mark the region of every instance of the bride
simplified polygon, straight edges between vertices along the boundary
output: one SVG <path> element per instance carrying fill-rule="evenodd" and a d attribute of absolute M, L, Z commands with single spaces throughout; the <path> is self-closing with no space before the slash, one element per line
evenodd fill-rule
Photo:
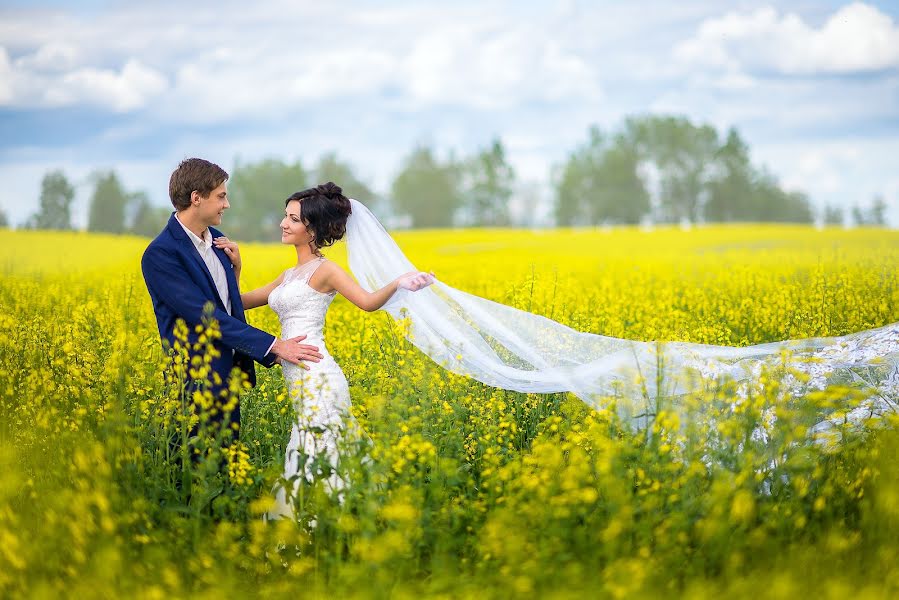
<path fill-rule="evenodd" d="M 336 264 L 325 259 L 319 251 L 345 236 L 348 216 L 352 213 L 351 202 L 334 183 L 329 182 L 291 195 L 286 201 L 285 215 L 280 224 L 282 243 L 294 245 L 298 263 L 264 287 L 240 294 L 245 310 L 268 304 L 278 316 L 284 334 L 307 335 L 306 343 L 318 346 L 322 357 L 318 362 L 281 365 L 298 418 L 293 427 L 285 455 L 284 479 L 294 485 L 292 492 L 278 486 L 274 508 L 269 509 L 268 518 L 293 517 L 291 502 L 302 476 L 313 477 L 313 457 L 324 455 L 333 467 L 326 481 L 332 491 L 340 489 L 343 483 L 336 473 L 339 440 L 349 424 L 344 422 L 349 414 L 350 402 L 348 384 L 342 371 L 325 347 L 323 330 L 327 309 L 338 293 L 364 311 L 378 310 L 400 290 L 415 292 L 434 283 L 433 274 L 410 270 L 370 292 L 364 289 Z M 235 243 L 222 236 L 214 241 L 218 247 L 227 248 L 239 280 L 241 260 Z"/>

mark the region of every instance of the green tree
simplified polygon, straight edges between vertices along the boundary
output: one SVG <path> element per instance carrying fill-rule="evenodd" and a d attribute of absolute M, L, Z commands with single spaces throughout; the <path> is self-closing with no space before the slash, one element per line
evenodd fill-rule
<path fill-rule="evenodd" d="M 461 204 L 460 183 L 460 170 L 452 160 L 442 163 L 435 158 L 431 149 L 427 147 L 417 147 L 405 160 L 401 170 L 392 183 L 392 195 L 395 211 L 407 214 L 411 217 L 413 227 L 444 227 L 451 226 L 456 212 Z"/>
<path fill-rule="evenodd" d="M 854 226 L 862 226 L 866 224 L 867 218 L 866 214 L 860 205 L 856 203 L 852 206 L 851 211 L 852 219 Z"/>
<path fill-rule="evenodd" d="M 75 191 L 62 170 L 53 170 L 44 175 L 41 184 L 41 192 L 38 211 L 30 219 L 28 225 L 36 229 L 68 230 L 72 229 L 71 216 L 71 206 L 75 195 Z"/>
<path fill-rule="evenodd" d="M 170 207 L 163 207 L 153 206 L 145 192 L 138 192 L 132 195 L 132 204 L 134 208 L 134 214 L 131 220 L 130 232 L 145 237 L 155 237 L 165 226 L 172 211 Z"/>
<path fill-rule="evenodd" d="M 718 150 L 718 132 L 709 125 L 695 125 L 685 117 L 669 116 L 645 116 L 626 119 L 624 134 L 643 159 L 652 161 L 660 172 L 660 192 L 658 218 L 665 222 L 677 222 L 685 219 L 695 223 L 702 217 L 708 190 L 708 184 L 714 172 L 715 156 Z"/>
<path fill-rule="evenodd" d="M 886 226 L 886 217 L 887 205 L 883 196 L 878 194 L 873 200 L 872 204 L 869 211 L 869 224 L 873 225 L 882 226 Z"/>
<path fill-rule="evenodd" d="M 735 129 L 731 128 L 728 132 L 725 143 L 719 148 L 714 157 L 717 167 L 717 175 L 709 181 L 707 202 L 704 208 L 704 219 L 709 222 L 751 221 L 756 219 L 753 213 L 754 178 L 755 174 L 750 160 L 748 147 Z"/>
<path fill-rule="evenodd" d="M 507 161 L 501 140 L 495 139 L 489 147 L 481 151 L 466 163 L 464 170 L 466 178 L 465 193 L 465 204 L 473 224 L 485 226 L 504 226 L 510 223 L 509 204 L 515 184 L 515 171 Z"/>
<path fill-rule="evenodd" d="M 826 205 L 823 210 L 822 219 L 824 224 L 829 225 L 843 225 L 845 216 L 843 208 L 838 206 Z"/>
<path fill-rule="evenodd" d="M 639 173 L 640 157 L 635 147 L 625 135 L 617 135 L 609 145 L 598 128 L 592 126 L 588 133 L 588 141 L 569 156 L 557 184 L 556 220 L 559 225 L 613 223 L 638 223 L 650 210 L 650 197 L 643 180 Z"/>
<path fill-rule="evenodd" d="M 780 209 L 776 214 L 777 219 L 770 219 L 773 221 L 799 223 L 811 223 L 814 219 L 814 213 L 808 196 L 805 192 L 799 191 L 785 192 L 781 190 L 780 192 L 783 196 L 783 200 L 779 205 Z"/>
<path fill-rule="evenodd" d="M 598 183 L 596 175 L 602 160 L 604 149 L 603 137 L 600 129 L 594 126 L 589 129 L 587 142 L 571 153 L 562 168 L 556 186 L 556 201 L 555 214 L 557 223 L 561 226 L 580 225 L 592 223 L 592 211 L 587 208 L 590 204 Z"/>
<path fill-rule="evenodd" d="M 788 192 L 782 189 L 774 175 L 763 169 L 757 175 L 753 190 L 753 196 L 751 202 L 751 220 L 762 222 L 781 222 L 812 223 L 814 216 L 812 207 L 806 194 L 798 191 Z"/>
<path fill-rule="evenodd" d="M 308 187 L 308 175 L 299 161 L 289 164 L 279 159 L 269 158 L 256 163 L 242 164 L 237 160 L 228 184 L 228 192 L 230 204 L 226 229 L 231 238 L 241 241 L 275 241 L 281 238 L 278 225 L 283 215 L 284 201 L 293 193 Z"/>
<path fill-rule="evenodd" d="M 361 201 L 370 208 L 377 202 L 376 196 L 369 186 L 357 177 L 353 168 L 349 163 L 340 160 L 334 152 L 322 155 L 313 171 L 313 182 L 318 183 L 333 182 L 341 187 L 345 196 Z"/>
<path fill-rule="evenodd" d="M 639 174 L 640 157 L 636 151 L 623 136 L 617 136 L 615 143 L 605 151 L 596 173 L 597 184 L 594 193 L 592 209 L 592 223 L 613 223 L 636 224 L 651 211 L 650 197 L 643 180 Z"/>
<path fill-rule="evenodd" d="M 886 225 L 886 212 L 888 207 L 885 200 L 882 195 L 876 195 L 868 208 L 864 208 L 856 203 L 852 208 L 852 215 L 853 221 L 856 226 L 882 226 Z"/>
<path fill-rule="evenodd" d="M 0 209 L 0 228 L 6 228 L 10 225 L 9 224 L 8 218 L 5 212 L 1 207 Z"/>
<path fill-rule="evenodd" d="M 129 201 L 129 195 L 124 189 L 114 170 L 96 172 L 92 177 L 95 187 L 90 203 L 88 221 L 88 231 L 103 232 L 119 234 L 126 231 L 126 213 Z"/>

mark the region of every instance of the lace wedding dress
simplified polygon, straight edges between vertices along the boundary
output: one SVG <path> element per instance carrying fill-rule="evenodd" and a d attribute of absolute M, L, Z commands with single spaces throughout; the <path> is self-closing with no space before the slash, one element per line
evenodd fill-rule
<path fill-rule="evenodd" d="M 281 338 L 286 339 L 304 334 L 308 336 L 304 342 L 318 347 L 323 357 L 319 363 L 308 362 L 309 370 L 287 363 L 282 366 L 290 398 L 296 410 L 297 415 L 285 453 L 284 479 L 291 483 L 290 490 L 278 485 L 274 505 L 266 515 L 268 519 L 292 518 L 294 514 L 291 500 L 295 496 L 302 478 L 322 477 L 317 471 L 323 466 L 332 470 L 326 479 L 326 485 L 332 492 L 341 489 L 343 482 L 334 470 L 339 462 L 338 442 L 347 430 L 350 405 L 350 399 L 347 381 L 342 371 L 326 348 L 323 331 L 326 313 L 337 292 L 322 293 L 309 286 L 309 280 L 325 259 L 319 258 L 285 272 L 284 280 L 269 295 L 269 305 L 278 316 L 282 329 Z M 323 459 L 328 465 L 321 465 Z"/>

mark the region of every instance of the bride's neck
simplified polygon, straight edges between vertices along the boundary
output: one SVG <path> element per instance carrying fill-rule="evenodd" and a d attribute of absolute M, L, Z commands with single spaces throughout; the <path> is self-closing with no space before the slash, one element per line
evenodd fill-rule
<path fill-rule="evenodd" d="M 312 252 L 312 250 L 306 245 L 302 246 L 296 246 L 297 260 L 297 265 L 301 265 L 309 262 L 319 257 L 319 256 Z"/>

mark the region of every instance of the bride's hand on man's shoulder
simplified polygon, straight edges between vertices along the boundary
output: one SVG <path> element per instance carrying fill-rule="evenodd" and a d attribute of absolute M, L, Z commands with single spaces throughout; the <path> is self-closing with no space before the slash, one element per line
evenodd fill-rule
<path fill-rule="evenodd" d="M 399 288 L 411 291 L 418 291 L 433 284 L 436 279 L 433 272 L 429 273 L 418 271 L 412 271 L 399 277 L 397 282 Z"/>
<path fill-rule="evenodd" d="M 242 263 L 239 248 L 237 243 L 232 241 L 224 235 L 213 239 L 213 244 L 224 251 L 226 255 L 232 263 L 235 269 L 239 269 Z"/>

